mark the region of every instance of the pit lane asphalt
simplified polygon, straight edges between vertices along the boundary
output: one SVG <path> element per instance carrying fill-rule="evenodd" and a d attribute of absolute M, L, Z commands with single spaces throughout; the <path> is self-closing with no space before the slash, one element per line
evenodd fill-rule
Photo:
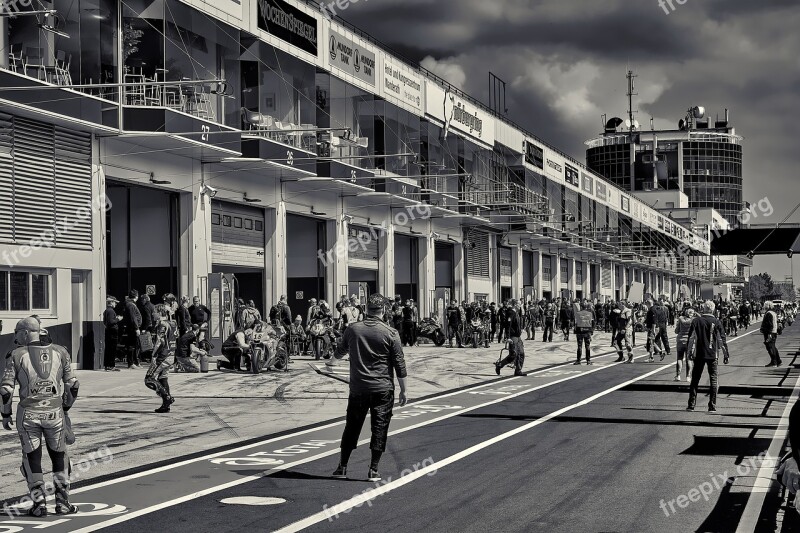
<path fill-rule="evenodd" d="M 790 365 L 800 344 L 800 330 L 797 325 L 785 331 L 779 342 L 786 366 L 778 369 L 763 368 L 766 355 L 758 333 L 731 342 L 732 362 L 721 369 L 718 415 L 705 412 L 706 396 L 701 392 L 696 413 L 685 412 L 688 384 L 673 382 L 672 362 L 613 366 L 390 437 L 381 467 L 387 485 L 365 482 L 369 451 L 364 444 L 354 454 L 349 467 L 350 481 L 332 480 L 329 476 L 336 463 L 336 454 L 110 526 L 105 531 L 140 531 L 148 528 L 169 531 L 217 531 L 278 530 L 320 514 L 324 517 L 309 530 L 334 531 L 622 531 L 735 531 L 756 473 L 749 460 L 767 449 L 781 414 L 800 373 Z M 287 503 L 266 507 L 221 504 L 219 500 L 237 496 L 261 496 L 287 499 Z M 718 482 L 707 502 L 702 498 L 681 508 L 676 499 L 721 475 L 728 483 Z M 378 487 L 393 489 L 335 515 L 331 507 Z M 473 453 L 401 485 L 414 469 L 445 460 L 474 446 Z M 773 490 L 762 513 L 766 522 L 779 520 L 785 529 L 793 520 L 781 520 Z M 558 416 L 485 447 L 484 443 L 558 412 Z M 581 405 L 574 405 L 660 368 L 664 370 Z M 512 381 L 516 384 L 548 380 L 536 375 Z M 563 367 L 546 375 L 556 378 L 573 367 Z M 242 468 L 241 476 L 252 475 L 252 469 Z M 610 363 L 607 357 L 592 370 Z M 158 490 L 157 484 L 140 490 Z"/>
<path fill-rule="evenodd" d="M 88 517 L 47 527 L 52 531 L 94 530 L 105 525 L 105 531 L 272 531 L 323 514 L 310 530 L 421 531 L 733 531 L 749 492 L 748 476 L 735 473 L 737 464 L 767 449 L 777 422 L 799 374 L 794 368 L 763 369 L 766 357 L 758 333 L 732 341 L 732 365 L 722 366 L 719 414 L 706 414 L 702 391 L 695 414 L 685 412 L 687 383 L 673 383 L 672 362 L 612 366 L 610 356 L 599 360 L 594 367 L 563 366 L 521 378 L 513 378 L 431 401 L 427 404 L 466 404 L 467 393 L 477 408 L 392 435 L 380 468 L 386 485 L 365 482 L 369 451 L 364 444 L 354 453 L 349 470 L 352 481 L 336 481 L 329 477 L 337 461 L 335 446 L 322 457 L 259 477 L 265 466 L 228 466 L 225 473 L 242 478 L 227 487 L 192 493 L 195 487 L 206 486 L 222 467 L 206 460 L 82 491 L 74 501 L 106 502 L 107 510 L 124 498 L 125 512 L 92 520 Z M 730 476 L 734 480 L 709 496 L 666 516 L 658 503 L 676 499 L 710 479 L 709 474 Z M 222 504 L 219 500 L 237 496 L 283 497 L 287 502 L 270 508 Z M 329 515 L 323 510 L 378 487 L 388 491 L 359 506 Z M 794 352 L 800 344 L 800 331 L 796 325 L 784 333 L 779 344 L 788 363 L 787 348 Z M 426 475 L 401 475 L 437 462 L 449 463 Z M 186 495 L 179 503 L 149 512 L 153 499 L 165 502 Z M 409 427 L 409 420 L 395 419 L 391 429 Z M 341 425 L 330 428 L 330 433 L 341 433 Z"/>

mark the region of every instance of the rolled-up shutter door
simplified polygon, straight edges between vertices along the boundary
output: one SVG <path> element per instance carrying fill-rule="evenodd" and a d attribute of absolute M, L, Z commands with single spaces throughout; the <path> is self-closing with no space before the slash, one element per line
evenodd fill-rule
<path fill-rule="evenodd" d="M 470 246 L 467 250 L 467 273 L 471 276 L 482 277 L 486 278 L 490 277 L 489 242 L 489 237 L 488 233 L 480 232 L 472 232 L 469 236 L 469 240 L 473 246 Z"/>
<path fill-rule="evenodd" d="M 54 151 L 54 135 L 53 128 L 42 123 L 16 117 L 14 121 L 14 186 L 14 220 L 15 238 L 17 242 L 28 242 L 37 238 L 48 228 L 52 228 L 55 222 Z"/>
<path fill-rule="evenodd" d="M 14 214 L 13 199 L 14 192 L 13 181 L 13 124 L 11 115 L 0 114 L 0 242 L 13 242 L 14 238 L 13 227 Z"/>
<path fill-rule="evenodd" d="M 55 207 L 58 218 L 69 217 L 70 225 L 67 231 L 59 234 L 57 238 L 57 245 L 72 248 L 91 248 L 92 237 L 91 213 L 89 209 L 92 204 L 91 187 L 92 168 L 91 163 L 91 137 L 86 134 L 63 129 L 57 127 L 55 131 Z"/>

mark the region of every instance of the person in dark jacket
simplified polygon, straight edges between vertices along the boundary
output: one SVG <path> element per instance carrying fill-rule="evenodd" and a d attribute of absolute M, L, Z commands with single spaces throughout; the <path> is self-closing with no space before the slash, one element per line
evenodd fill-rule
<path fill-rule="evenodd" d="M 547 304 L 543 314 L 543 321 L 544 325 L 542 342 L 552 342 L 554 326 L 556 315 L 556 310 L 554 305 L 552 302 Z"/>
<path fill-rule="evenodd" d="M 660 339 L 664 349 L 660 356 L 661 361 L 670 354 L 670 346 L 667 331 L 667 327 L 669 320 L 669 311 L 665 306 L 662 297 L 657 302 L 649 308 L 646 316 L 645 323 L 648 331 L 647 350 L 649 354 L 649 361 L 654 362 L 653 352 Z"/>
<path fill-rule="evenodd" d="M 140 296 L 138 307 L 142 318 L 142 325 L 141 329 L 154 334 L 157 324 L 161 321 L 157 318 L 154 304 L 152 304 L 149 297 L 146 293 Z"/>
<path fill-rule="evenodd" d="M 191 329 L 192 321 L 189 311 L 189 302 L 188 297 L 184 296 L 181 299 L 180 305 L 175 312 L 176 321 L 178 329 L 178 336 L 181 337 Z"/>
<path fill-rule="evenodd" d="M 764 316 L 760 330 L 764 337 L 764 344 L 770 357 L 770 363 L 765 367 L 780 367 L 782 363 L 776 344 L 778 333 L 778 320 L 776 312 L 774 311 L 772 302 L 765 302 L 764 307 Z"/>
<path fill-rule="evenodd" d="M 188 308 L 189 316 L 190 314 L 191 324 L 201 325 L 210 321 L 211 313 L 208 308 L 200 303 L 200 298 L 196 296 L 193 299 L 193 305 Z"/>
<path fill-rule="evenodd" d="M 575 314 L 575 333 L 577 341 L 577 359 L 574 365 L 580 365 L 581 363 L 583 345 L 585 345 L 586 357 L 586 365 L 592 365 L 590 347 L 595 324 L 595 319 L 591 309 L 591 304 L 585 300 L 581 310 Z"/>
<path fill-rule="evenodd" d="M 560 310 L 559 320 L 562 332 L 564 336 L 564 341 L 569 341 L 569 335 L 574 319 L 574 313 L 569 304 L 565 301 L 564 301 Z"/>
<path fill-rule="evenodd" d="M 131 290 L 126 300 L 123 316 L 123 323 L 126 329 L 126 347 L 128 368 L 139 369 L 138 341 L 138 337 L 141 332 L 142 322 L 142 317 L 136 303 L 138 299 L 138 290 Z"/>
<path fill-rule="evenodd" d="M 514 376 L 520 376 L 524 375 L 522 371 L 525 356 L 523 343 L 521 339 L 522 331 L 522 323 L 520 319 L 516 300 L 509 300 L 505 314 L 507 323 L 506 324 L 509 341 L 509 355 L 504 359 L 494 364 L 497 375 L 499 375 L 502 368 L 508 364 L 513 363 L 515 369 Z"/>
<path fill-rule="evenodd" d="M 708 367 L 710 382 L 709 412 L 717 412 L 716 405 L 718 386 L 718 354 L 721 349 L 724 356 L 724 365 L 729 363 L 729 353 L 725 331 L 720 321 L 714 316 L 715 304 L 709 299 L 703 305 L 703 314 L 693 320 L 689 330 L 688 359 L 694 362 L 687 411 L 694 411 L 699 384 L 705 367 Z"/>
<path fill-rule="evenodd" d="M 460 331 L 461 323 L 461 313 L 456 299 L 453 299 L 446 310 L 447 322 L 447 332 L 449 343 L 449 347 L 453 348 L 453 338 L 456 337 L 458 348 L 464 348 Z"/>
<path fill-rule="evenodd" d="M 506 342 L 508 335 L 507 329 L 508 323 L 508 316 L 509 312 L 508 305 L 508 301 L 505 301 L 500 307 L 497 313 L 498 329 L 497 343 Z"/>
<path fill-rule="evenodd" d="M 397 331 L 385 324 L 380 318 L 391 301 L 376 293 L 369 296 L 367 303 L 367 317 L 363 321 L 352 324 L 344 333 L 335 354 L 326 364 L 330 367 L 338 360 L 349 354 L 350 376 L 349 384 L 350 390 L 347 409 L 347 418 L 341 442 L 341 454 L 339 464 L 333 474 L 334 478 L 346 478 L 348 462 L 352 451 L 356 448 L 366 415 L 370 412 L 372 435 L 370 446 L 372 455 L 368 475 L 368 481 L 377 481 L 381 479 L 378 469 L 381 456 L 385 450 L 395 397 L 394 379 L 396 375 L 400 388 L 399 405 L 403 407 L 407 403 L 406 388 L 407 373 L 402 346 Z"/>
<path fill-rule="evenodd" d="M 116 355 L 119 339 L 119 324 L 122 320 L 122 317 L 118 316 L 115 307 L 119 303 L 117 299 L 109 295 L 106 301 L 107 307 L 103 314 L 103 323 L 105 327 L 105 338 L 104 361 L 105 371 L 120 371 L 116 367 Z"/>

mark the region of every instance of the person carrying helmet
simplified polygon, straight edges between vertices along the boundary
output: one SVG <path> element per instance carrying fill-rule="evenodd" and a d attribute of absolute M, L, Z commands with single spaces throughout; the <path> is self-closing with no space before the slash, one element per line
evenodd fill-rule
<path fill-rule="evenodd" d="M 633 357 L 631 345 L 631 339 L 633 331 L 633 321 L 632 310 L 628 307 L 624 301 L 620 301 L 618 305 L 618 313 L 615 313 L 616 319 L 616 336 L 611 346 L 616 346 L 618 355 L 616 362 L 621 362 L 624 360 L 623 349 L 623 340 L 624 342 L 624 347 L 627 351 L 628 355 L 627 363 L 633 363 Z"/>
<path fill-rule="evenodd" d="M 590 303 L 586 299 L 583 303 L 581 310 L 574 314 L 575 328 L 575 333 L 577 341 L 577 359 L 575 365 L 581 365 L 582 349 L 585 344 L 586 354 L 586 365 L 592 365 L 591 359 L 590 346 L 595 324 L 595 318 L 592 312 Z"/>
<path fill-rule="evenodd" d="M 67 452 L 68 425 L 66 415 L 78 396 L 79 384 L 71 369 L 71 356 L 63 346 L 42 342 L 40 336 L 41 326 L 36 318 L 26 318 L 18 322 L 15 329 L 15 342 L 19 346 L 6 357 L 5 368 L 0 386 L 0 396 L 2 400 L 2 423 L 5 430 L 12 430 L 12 403 L 15 386 L 19 384 L 19 403 L 16 420 L 22 446 L 23 462 L 22 472 L 26 480 L 33 505 L 28 514 L 35 517 L 47 516 L 47 505 L 41 461 L 43 439 L 53 464 L 53 482 L 56 500 L 55 512 L 59 515 L 73 514 L 79 510 L 69 502 L 70 482 L 70 468 Z"/>

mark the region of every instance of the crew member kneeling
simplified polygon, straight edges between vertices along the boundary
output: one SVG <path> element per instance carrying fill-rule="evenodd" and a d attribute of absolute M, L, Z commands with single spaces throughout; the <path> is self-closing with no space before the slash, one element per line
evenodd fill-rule
<path fill-rule="evenodd" d="M 20 346 L 7 356 L 0 391 L 2 398 L 2 421 L 4 429 L 12 430 L 12 401 L 16 383 L 20 386 L 19 394 L 20 400 L 17 416 L 17 427 L 23 450 L 23 474 L 26 479 L 33 505 L 28 514 L 35 517 L 42 517 L 47 514 L 46 499 L 41 461 L 43 437 L 53 465 L 53 481 L 56 499 L 55 514 L 63 515 L 76 513 L 78 509 L 69 502 L 70 481 L 69 477 L 70 471 L 67 455 L 67 425 L 64 413 L 69 410 L 77 397 L 79 385 L 72 372 L 70 355 L 64 347 L 43 342 L 40 338 L 40 323 L 34 318 L 27 318 L 18 322 L 15 331 L 15 342 Z"/>

